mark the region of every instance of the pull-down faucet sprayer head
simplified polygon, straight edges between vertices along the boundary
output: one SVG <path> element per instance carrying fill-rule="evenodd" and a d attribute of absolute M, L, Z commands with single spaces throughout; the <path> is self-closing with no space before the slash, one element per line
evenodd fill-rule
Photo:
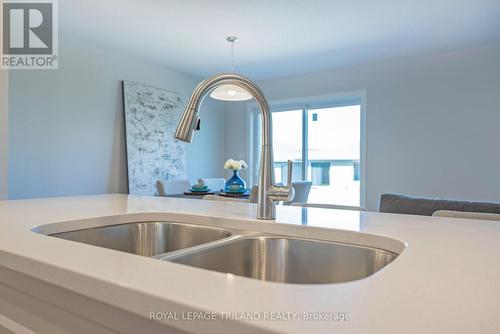
<path fill-rule="evenodd" d="M 191 143 L 193 135 L 199 120 L 198 115 L 199 115 L 197 110 L 193 108 L 187 107 L 182 116 L 177 127 L 174 137 L 182 142 Z"/>

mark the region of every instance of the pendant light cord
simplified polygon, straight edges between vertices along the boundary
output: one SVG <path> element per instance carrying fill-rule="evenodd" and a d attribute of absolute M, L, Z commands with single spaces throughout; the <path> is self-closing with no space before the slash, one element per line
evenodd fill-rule
<path fill-rule="evenodd" d="M 231 72 L 234 73 L 235 73 L 234 56 L 234 41 L 232 41 L 231 44 Z"/>
<path fill-rule="evenodd" d="M 235 73 L 235 69 L 234 52 L 234 43 L 238 41 L 238 38 L 235 36 L 229 36 L 225 39 L 230 43 L 231 43 L 231 72 L 234 73 Z"/>

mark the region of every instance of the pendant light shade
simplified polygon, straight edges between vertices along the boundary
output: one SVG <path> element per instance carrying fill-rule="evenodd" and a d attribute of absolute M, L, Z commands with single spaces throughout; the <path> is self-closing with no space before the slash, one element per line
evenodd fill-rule
<path fill-rule="evenodd" d="M 213 90 L 210 95 L 214 99 L 226 101 L 244 101 L 252 99 L 252 97 L 247 91 L 240 87 L 235 85 L 227 84 L 228 85 L 223 85 Z"/>
<path fill-rule="evenodd" d="M 225 101 L 244 101 L 249 100 L 253 98 L 247 91 L 240 87 L 232 84 L 229 84 L 220 86 L 215 89 L 210 93 L 210 97 L 214 99 Z M 225 39 L 231 44 L 231 61 L 232 71 L 234 74 L 234 43 L 238 41 L 238 38 L 234 36 L 230 36 Z"/>

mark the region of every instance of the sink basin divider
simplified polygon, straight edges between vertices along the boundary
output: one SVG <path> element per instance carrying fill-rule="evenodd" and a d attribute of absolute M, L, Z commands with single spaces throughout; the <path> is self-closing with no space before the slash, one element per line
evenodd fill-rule
<path fill-rule="evenodd" d="M 187 248 L 175 251 L 169 252 L 164 253 L 153 256 L 151 258 L 159 260 L 166 261 L 177 258 L 190 253 L 197 252 L 209 249 L 223 245 L 227 243 L 230 243 L 243 238 L 246 236 L 256 236 L 260 235 L 251 232 L 247 233 L 242 233 L 239 230 L 238 234 L 234 234 L 230 236 L 223 239 L 218 240 Z"/>

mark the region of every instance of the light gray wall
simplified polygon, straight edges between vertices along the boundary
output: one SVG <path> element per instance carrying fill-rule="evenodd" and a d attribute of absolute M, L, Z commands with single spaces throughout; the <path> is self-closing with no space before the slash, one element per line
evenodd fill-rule
<path fill-rule="evenodd" d="M 380 194 L 390 192 L 419 196 L 500 202 L 500 156 L 499 151 L 500 133 L 498 129 L 500 122 L 500 45 L 443 53 L 422 55 L 310 74 L 259 82 L 269 100 L 277 100 L 362 90 L 367 91 L 367 205 L 370 210 L 377 210 Z M 239 125 L 238 121 L 227 119 L 226 130 Z M 247 143 L 245 138 L 240 142 L 231 144 L 245 147 Z"/>
<path fill-rule="evenodd" d="M 244 160 L 248 163 L 250 161 L 249 157 L 248 144 L 247 138 L 249 137 L 248 128 L 248 117 L 247 104 L 244 102 L 225 102 L 225 122 L 226 126 L 225 131 L 225 141 L 224 152 L 225 160 L 229 159 Z M 248 171 L 242 170 L 239 175 L 248 183 L 249 183 L 249 178 Z M 231 176 L 233 172 L 231 171 L 225 171 L 225 177 L 227 178 Z M 252 185 L 247 183 L 247 188 Z"/>
<path fill-rule="evenodd" d="M 62 35 L 60 42 L 60 69 L 52 71 L 17 71 L 10 76 L 9 163 L 9 199 L 126 192 L 126 171 L 121 80 L 130 80 L 176 92 L 182 95 L 186 101 L 200 79 L 194 77 L 77 39 Z M 215 176 L 220 171 L 221 155 L 214 149 L 223 145 L 224 114 L 213 105 L 203 112 L 205 123 L 212 128 L 200 134 L 197 141 L 188 147 L 188 172 L 191 180 L 201 176 Z"/>
<path fill-rule="evenodd" d="M 224 171 L 223 167 L 224 161 L 225 134 L 224 130 L 225 124 L 225 106 L 223 102 L 217 101 L 210 98 L 206 98 L 203 103 L 200 113 L 201 123 L 201 131 L 197 131 L 194 136 L 192 143 L 187 145 L 188 167 L 188 176 L 192 184 L 200 177 L 205 178 L 224 177 Z"/>
<path fill-rule="evenodd" d="M 8 195 L 8 164 L 7 160 L 8 156 L 8 70 L 0 70 L 0 200 L 7 199 Z"/>

